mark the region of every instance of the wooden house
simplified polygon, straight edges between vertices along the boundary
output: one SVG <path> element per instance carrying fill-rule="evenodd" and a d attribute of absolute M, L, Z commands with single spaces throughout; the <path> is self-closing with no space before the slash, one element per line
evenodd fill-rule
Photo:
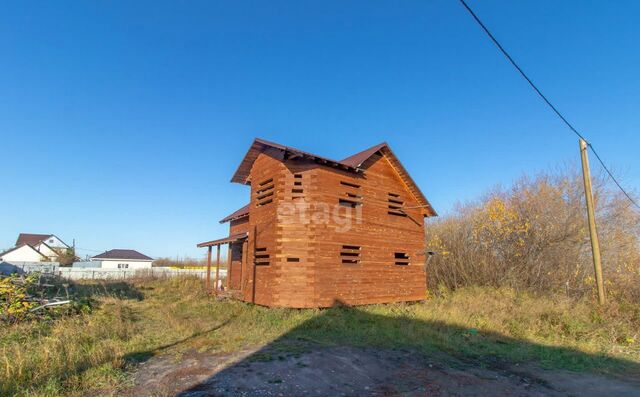
<path fill-rule="evenodd" d="M 217 261 L 219 269 L 220 245 L 229 244 L 226 287 L 244 301 L 272 307 L 327 307 L 339 304 L 352 305 L 423 300 L 426 293 L 424 218 L 437 215 L 431 205 L 386 143 L 377 145 L 340 161 L 333 160 L 256 138 L 230 181 L 251 186 L 250 203 L 221 220 L 230 224 L 229 237 L 201 243 L 197 247 L 208 247 L 210 264 L 212 247 L 217 247 Z"/>

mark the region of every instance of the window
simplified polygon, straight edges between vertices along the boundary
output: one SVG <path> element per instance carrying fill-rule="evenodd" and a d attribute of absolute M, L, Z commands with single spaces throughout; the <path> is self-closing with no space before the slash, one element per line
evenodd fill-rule
<path fill-rule="evenodd" d="M 399 194 L 392 193 L 388 193 L 388 214 L 396 216 L 406 217 L 408 215 L 403 211 L 404 202 L 400 198 Z"/>
<path fill-rule="evenodd" d="M 52 243 L 50 244 L 54 243 L 54 239 L 49 239 L 49 243 Z"/>
<path fill-rule="evenodd" d="M 407 253 L 401 252 L 396 252 L 394 253 L 395 265 L 401 265 L 405 266 L 410 264 L 410 259 Z"/>
<path fill-rule="evenodd" d="M 350 188 L 345 191 L 341 198 L 339 198 L 339 205 L 354 208 L 362 205 L 363 196 L 359 192 L 360 185 L 345 181 L 340 181 L 341 185 Z"/>
<path fill-rule="evenodd" d="M 254 261 L 255 265 L 269 265 L 270 263 L 270 256 L 268 252 L 266 247 L 262 247 L 260 248 L 255 248 Z"/>
<path fill-rule="evenodd" d="M 294 174 L 294 181 L 292 191 L 291 189 L 292 195 L 292 199 L 296 199 L 303 198 L 304 196 L 304 192 L 302 180 L 302 174 Z"/>
<path fill-rule="evenodd" d="M 260 183 L 257 188 L 255 193 L 256 197 L 256 205 L 257 207 L 265 205 L 273 202 L 274 189 L 274 185 L 273 178 L 270 178 Z"/>
<path fill-rule="evenodd" d="M 342 264 L 359 264 L 360 260 L 361 247 L 352 245 L 343 245 L 340 254 Z"/>

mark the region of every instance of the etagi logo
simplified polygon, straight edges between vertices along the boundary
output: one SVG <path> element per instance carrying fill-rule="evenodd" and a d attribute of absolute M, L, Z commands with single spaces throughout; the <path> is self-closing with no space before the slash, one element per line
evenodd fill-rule
<path fill-rule="evenodd" d="M 284 224 L 333 224 L 337 225 L 336 232 L 344 233 L 350 231 L 354 224 L 362 224 L 362 205 L 348 206 L 338 204 L 332 205 L 325 203 L 316 203 L 298 202 L 294 203 L 290 202 L 284 202 L 278 204 L 277 213 L 278 222 Z"/>

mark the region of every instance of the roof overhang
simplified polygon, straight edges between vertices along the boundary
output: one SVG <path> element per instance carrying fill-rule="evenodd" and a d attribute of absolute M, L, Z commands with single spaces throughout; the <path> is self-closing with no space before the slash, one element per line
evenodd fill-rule
<path fill-rule="evenodd" d="M 242 240 L 248 237 L 248 232 L 242 232 L 244 233 L 239 233 L 232 235 L 219 239 L 201 243 L 197 244 L 198 248 L 206 247 L 217 246 L 228 243 L 230 243 Z"/>
<path fill-rule="evenodd" d="M 249 178 L 252 166 L 255 161 L 261 153 L 268 149 L 275 149 L 283 152 L 283 159 L 304 158 L 310 159 L 317 163 L 325 166 L 334 167 L 348 171 L 358 173 L 366 171 L 361 166 L 374 154 L 379 153 L 385 157 L 396 172 L 408 190 L 414 197 L 423 215 L 427 217 L 437 216 L 437 214 L 425 196 L 399 160 L 391 150 L 388 144 L 384 142 L 351 156 L 339 161 L 329 159 L 276 143 L 256 138 L 252 144 L 232 178 L 230 181 L 245 184 L 250 184 Z"/>
<path fill-rule="evenodd" d="M 248 204 L 243 207 L 237 210 L 231 214 L 219 221 L 219 223 L 223 223 L 232 221 L 243 218 L 249 215 L 249 204 Z"/>
<path fill-rule="evenodd" d="M 285 159 L 302 158 L 309 159 L 323 165 L 330 166 L 358 173 L 360 169 L 340 161 L 330 159 L 323 157 L 294 148 L 271 142 L 262 139 L 256 138 L 230 181 L 243 184 L 250 184 L 249 177 L 252 166 L 259 154 L 269 148 L 276 149 L 282 151 Z"/>

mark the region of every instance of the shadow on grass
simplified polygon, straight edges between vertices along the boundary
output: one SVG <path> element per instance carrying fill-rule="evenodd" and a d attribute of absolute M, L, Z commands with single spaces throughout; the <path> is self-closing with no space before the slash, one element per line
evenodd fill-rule
<path fill-rule="evenodd" d="M 171 348 L 199 337 L 215 331 L 223 327 L 233 320 L 231 318 L 218 325 L 202 331 L 194 333 L 186 337 L 164 345 L 149 350 L 141 351 L 131 353 L 124 356 L 124 360 L 129 363 L 140 363 L 144 362 L 158 354 L 162 353 Z"/>
<path fill-rule="evenodd" d="M 342 307 L 337 300 L 335 307 L 321 311 L 320 315 L 308 320 L 254 353 L 227 367 L 195 386 L 182 388 L 181 396 L 225 395 L 250 395 L 260 390 L 268 395 L 303 395 L 310 391 L 313 395 L 342 395 L 346 389 L 340 389 L 341 385 L 358 385 L 365 388 L 351 390 L 353 395 L 369 395 L 369 387 L 378 387 L 377 382 L 383 382 L 393 376 L 391 383 L 404 376 L 401 368 L 406 368 L 408 360 L 414 360 L 418 375 L 429 372 L 429 360 L 457 369 L 482 368 L 513 373 L 515 364 L 532 364 L 543 368 L 582 371 L 591 373 L 640 376 L 640 365 L 635 362 L 600 354 L 590 354 L 571 348 L 547 346 L 491 332 L 483 332 L 437 321 L 427 321 L 405 316 L 389 316 L 377 314 L 355 307 Z M 337 351 L 342 353 L 325 356 L 322 351 Z M 307 389 L 300 389 L 302 383 Z"/>

